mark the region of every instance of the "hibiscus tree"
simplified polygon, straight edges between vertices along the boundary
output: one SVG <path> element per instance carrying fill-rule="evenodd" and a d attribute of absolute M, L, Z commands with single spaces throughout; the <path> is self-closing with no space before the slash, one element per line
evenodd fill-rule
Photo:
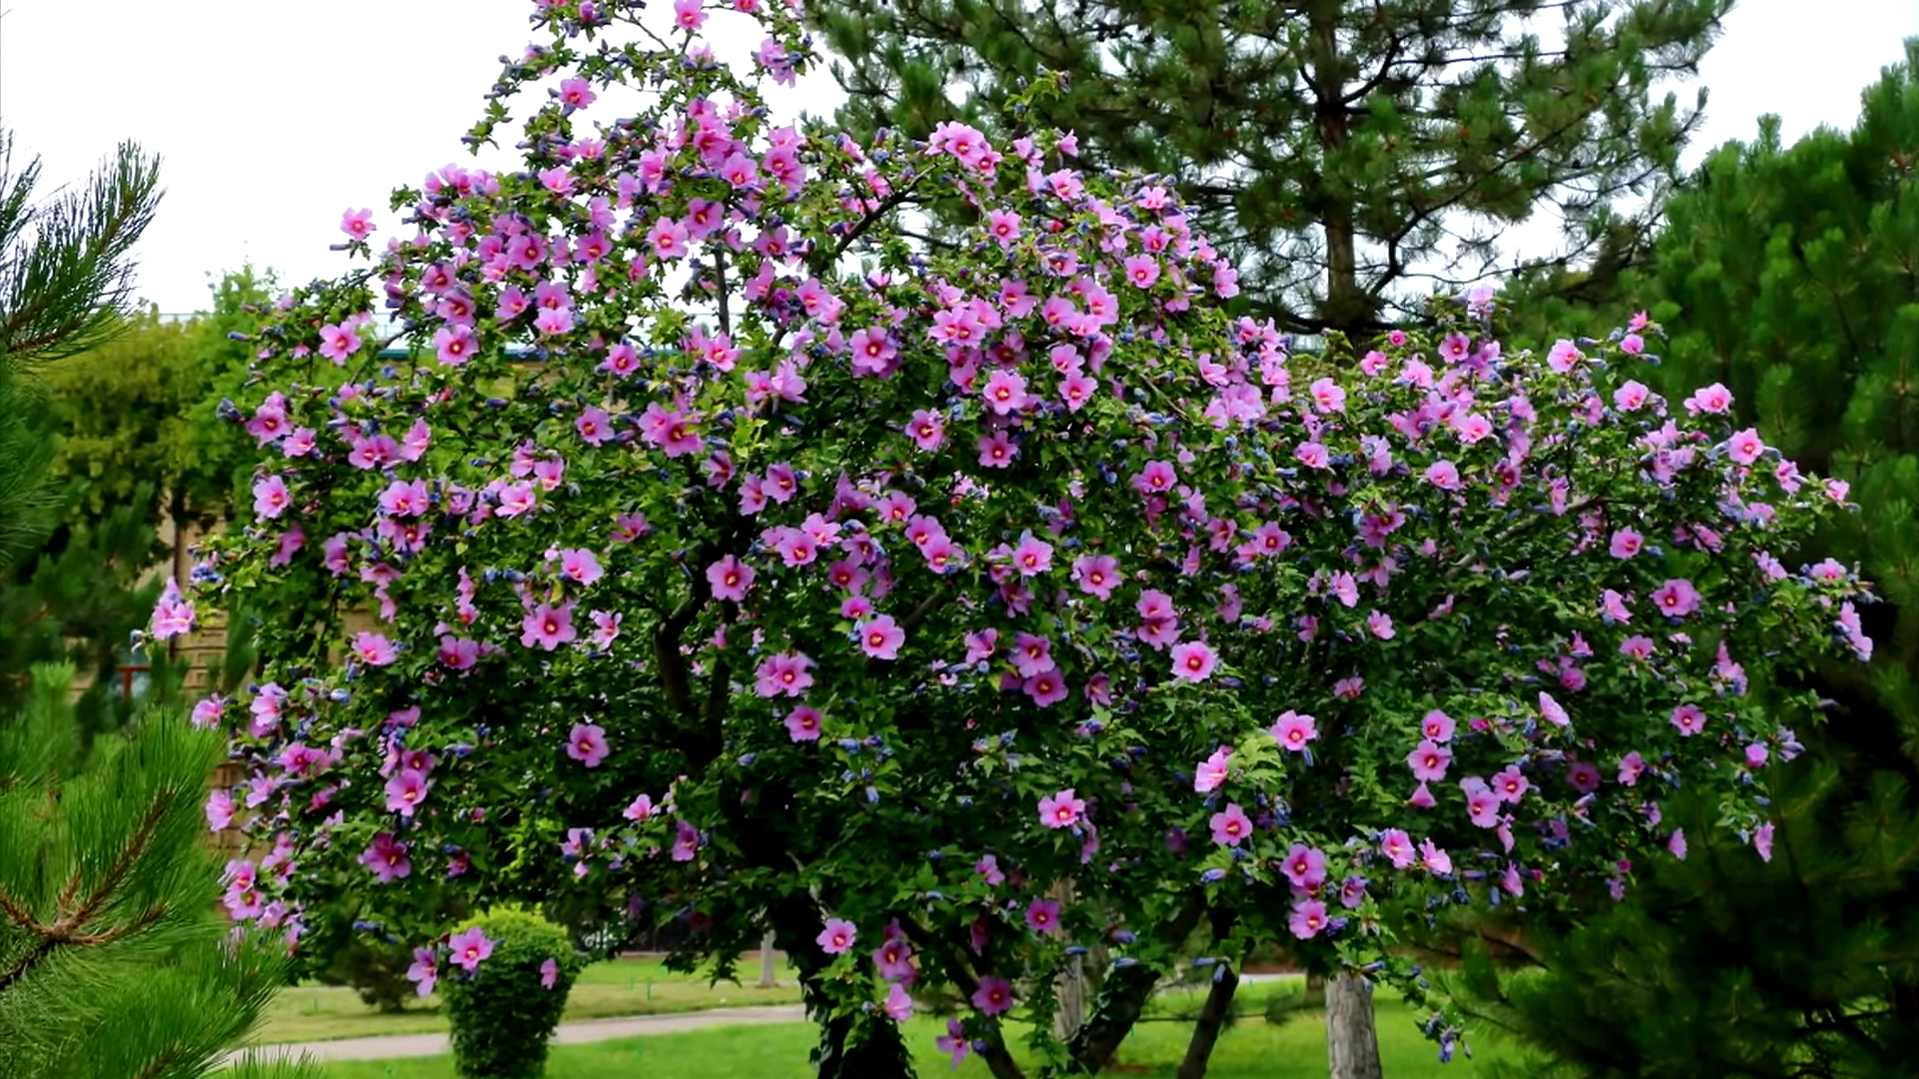
<path fill-rule="evenodd" d="M 1611 391 L 1614 365 L 1642 362 L 1644 325 L 1611 341 L 1561 342 L 1544 357 L 1501 349 L 1490 296 L 1434 310 L 1453 330 L 1296 357 L 1275 329 L 1231 314 L 1237 277 L 1154 178 L 1077 173 L 1063 140 L 1039 134 L 1001 147 L 954 123 L 923 144 L 776 124 L 762 92 L 814 63 L 791 5 L 676 3 L 670 28 L 622 5 L 540 2 L 541 40 L 506 68 L 474 141 L 494 138 L 511 97 L 558 83 L 525 120 L 522 169 L 500 175 L 449 164 L 393 198 L 410 234 L 376 251 L 370 216 L 346 215 L 347 249 L 370 264 L 283 298 L 255 334 L 262 401 L 280 433 L 261 441 L 254 516 L 208 546 L 190 596 L 168 598 L 156 635 L 191 622 L 189 603 L 233 594 L 280 615 L 257 631 L 263 667 L 251 699 L 203 704 L 253 774 L 218 804 L 276 848 L 252 888 L 297 911 L 350 893 L 377 930 L 425 947 L 422 978 L 485 959 L 447 950 L 447 896 L 549 902 L 613 940 L 677 919 L 721 970 L 769 929 L 797 962 L 833 1068 L 853 1076 L 906 1070 L 896 1024 L 913 1009 L 903 984 L 944 984 L 971 1005 L 940 1043 L 1015 1076 L 1006 1023 L 1023 1016 L 1052 1065 L 1095 1070 L 1108 1060 L 1166 969 L 1188 959 L 1214 968 L 1213 1029 L 1249 948 L 1283 940 L 1314 970 L 1420 986 L 1393 950 L 1387 904 L 1544 903 L 1628 882 L 1627 860 L 1685 848 L 1659 821 L 1660 798 L 1680 783 L 1716 794 L 1729 824 L 1765 841 L 1761 763 L 1791 755 L 1798 702 L 1748 694 L 1753 670 L 1860 649 L 1851 573 L 1795 573 L 1781 559 L 1844 490 L 1800 477 L 1715 408 Z M 1097 944 L 1113 959 L 1094 1017 L 1063 1043 L 1049 1034 L 1055 987 Z M 914 212 L 938 200 L 978 210 L 974 242 L 938 248 L 914 240 Z M 745 64 L 723 65 L 701 37 L 711 16 L 765 37 Z M 1212 955 L 1181 954 L 1201 924 Z"/>

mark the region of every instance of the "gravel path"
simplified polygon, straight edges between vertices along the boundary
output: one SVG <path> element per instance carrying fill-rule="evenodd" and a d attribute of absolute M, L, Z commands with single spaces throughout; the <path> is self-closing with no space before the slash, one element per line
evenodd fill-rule
<path fill-rule="evenodd" d="M 804 1021 L 804 1010 L 798 1004 L 717 1009 L 702 1011 L 590 1020 L 560 1025 L 553 1040 L 557 1044 L 589 1043 L 629 1037 L 682 1032 L 714 1027 Z M 442 1033 L 417 1034 L 354 1038 L 308 1043 L 259 1046 L 256 1051 L 268 1058 L 296 1058 L 304 1054 L 316 1060 L 375 1060 L 435 1056 L 451 1052 L 448 1036 Z"/>

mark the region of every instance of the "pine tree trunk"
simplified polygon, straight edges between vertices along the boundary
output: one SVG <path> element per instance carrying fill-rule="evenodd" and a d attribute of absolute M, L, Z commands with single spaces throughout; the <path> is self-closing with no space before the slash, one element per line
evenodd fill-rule
<path fill-rule="evenodd" d="M 1330 1079 L 1382 1079 L 1373 1009 L 1373 993 L 1371 983 L 1349 971 L 1328 978 L 1326 985 L 1326 1021 Z"/>
<path fill-rule="evenodd" d="M 1370 305 L 1358 290 L 1355 223 L 1351 195 L 1340 172 L 1344 163 L 1334 160 L 1348 141 L 1349 121 L 1341 63 L 1338 23 L 1344 4 L 1339 0 L 1319 0 L 1311 6 L 1309 22 L 1313 60 L 1311 79 L 1315 105 L 1315 128 L 1323 160 L 1315 194 L 1324 235 L 1327 274 L 1325 304 L 1320 316 L 1331 329 L 1351 332 L 1366 321 Z"/>

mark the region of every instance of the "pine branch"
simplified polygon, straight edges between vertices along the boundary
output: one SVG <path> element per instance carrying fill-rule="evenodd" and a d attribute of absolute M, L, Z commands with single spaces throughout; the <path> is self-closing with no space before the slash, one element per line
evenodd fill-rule
<path fill-rule="evenodd" d="M 155 904 L 129 922 L 93 934 L 81 931 L 113 897 L 132 868 L 147 853 L 159 824 L 171 807 L 168 800 L 163 797 L 151 803 L 125 849 L 120 852 L 106 874 L 77 909 L 69 909 L 84 883 L 77 870 L 56 902 L 57 918 L 51 923 L 41 923 L 12 899 L 0 894 L 0 907 L 25 930 L 41 938 L 7 970 L 0 973 L 1 994 L 60 947 L 89 947 L 106 945 L 150 927 L 166 914 L 166 907 Z"/>

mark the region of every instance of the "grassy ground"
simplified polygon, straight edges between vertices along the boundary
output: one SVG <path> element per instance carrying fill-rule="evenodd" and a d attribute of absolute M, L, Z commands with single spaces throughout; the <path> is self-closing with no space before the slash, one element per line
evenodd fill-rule
<path fill-rule="evenodd" d="M 807 1056 L 815 1034 L 806 1023 L 726 1028 L 583 1045 L 554 1047 L 546 1079 L 599 1079 L 604 1076 L 642 1074 L 660 1079 L 809 1079 Z M 1323 1013 L 1301 1011 L 1290 1021 L 1276 1026 L 1256 1017 L 1241 1020 L 1223 1035 L 1208 1069 L 1209 1079 L 1319 1079 L 1326 1074 Z M 1487 1061 L 1498 1055 L 1481 1049 L 1477 1060 L 1438 1064 L 1434 1047 L 1420 1038 L 1411 1010 L 1396 1002 L 1381 1001 L 1378 1012 L 1383 1071 L 1394 1079 L 1488 1079 Z M 1104 1074 L 1160 1079 L 1172 1076 L 1185 1048 L 1188 1029 L 1184 1023 L 1142 1023 L 1123 1046 L 1119 1063 Z M 331 1064 L 326 1067 L 327 1079 L 455 1079 L 449 1057 Z M 975 1056 L 953 1071 L 933 1044 L 945 1025 L 934 1019 L 913 1019 L 906 1027 L 921 1073 L 929 1077 L 951 1074 L 963 1079 L 983 1079 L 990 1073 Z"/>
<path fill-rule="evenodd" d="M 565 1021 L 621 1016 L 694 1011 L 720 1007 L 798 1003 L 799 995 L 790 969 L 782 969 L 777 988 L 757 989 L 758 958 L 742 963 L 740 976 L 746 984 L 723 983 L 710 987 L 703 977 L 669 973 L 657 959 L 627 959 L 595 964 L 585 969 L 569 995 Z M 435 996 L 410 1005 L 399 1014 L 382 1014 L 362 1004 L 350 988 L 312 985 L 283 989 L 274 1002 L 265 1023 L 252 1040 L 255 1044 L 319 1041 L 343 1038 L 444 1031 L 447 1025 Z"/>

